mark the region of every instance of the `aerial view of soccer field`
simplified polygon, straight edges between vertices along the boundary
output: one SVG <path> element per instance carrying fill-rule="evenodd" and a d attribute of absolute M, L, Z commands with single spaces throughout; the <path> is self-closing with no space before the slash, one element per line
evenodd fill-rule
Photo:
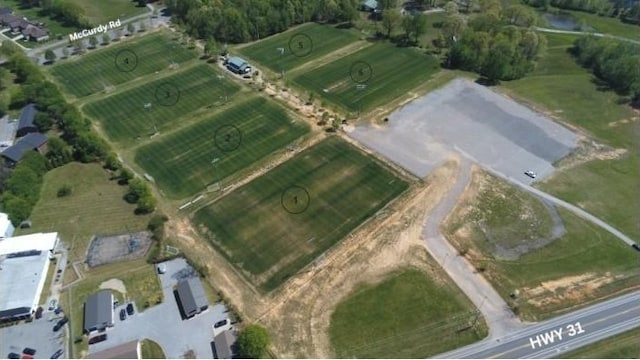
<path fill-rule="evenodd" d="M 277 34 L 237 50 L 242 55 L 263 65 L 276 72 L 289 71 L 305 63 L 321 57 L 358 40 L 358 33 L 353 30 L 346 30 L 338 29 L 333 26 L 309 23 L 283 33 Z"/>
<path fill-rule="evenodd" d="M 292 159 L 210 205 L 197 211 L 193 220 L 205 237 L 260 288 L 267 291 L 274 289 L 305 266 L 392 200 L 408 187 L 408 183 L 397 177 L 383 164 L 336 137 L 331 137 L 302 152 Z"/>
<path fill-rule="evenodd" d="M 249 166 L 264 157 L 285 146 L 309 131 L 308 125 L 293 120 L 282 107 L 261 97 L 256 97 L 232 107 L 142 147 L 136 151 L 135 161 L 151 175 L 167 196 L 174 198 L 183 198 L 194 194 L 213 182 L 227 177 Z M 232 137 L 233 144 L 227 145 L 226 140 L 227 134 Z M 216 164 L 211 164 L 215 157 L 219 159 Z"/>
<path fill-rule="evenodd" d="M 172 63 L 181 63 L 196 58 L 195 52 L 187 49 L 170 39 L 169 35 L 162 33 L 155 33 L 143 37 L 139 39 L 111 45 L 107 48 L 102 50 L 88 53 L 79 58 L 62 61 L 52 67 L 51 72 L 63 86 L 66 91 L 77 97 L 83 97 L 101 91 L 110 86 L 114 86 L 157 71 L 168 68 Z"/>
<path fill-rule="evenodd" d="M 414 49 L 406 49 L 387 44 L 380 43 L 365 48 L 350 55 L 310 71 L 305 72 L 295 76 L 293 82 L 313 92 L 319 96 L 350 111 L 367 111 L 384 104 L 405 94 L 430 78 L 440 68 L 437 58 L 426 55 Z"/>
<path fill-rule="evenodd" d="M 200 64 L 165 77 L 146 83 L 142 85 L 87 104 L 82 109 L 89 115 L 100 121 L 104 130 L 113 141 L 122 141 L 152 134 L 157 130 L 162 131 L 174 126 L 178 119 L 186 114 L 206 105 L 219 106 L 225 102 L 225 96 L 230 98 L 240 89 L 239 85 L 219 77 L 220 73 L 208 64 Z"/>

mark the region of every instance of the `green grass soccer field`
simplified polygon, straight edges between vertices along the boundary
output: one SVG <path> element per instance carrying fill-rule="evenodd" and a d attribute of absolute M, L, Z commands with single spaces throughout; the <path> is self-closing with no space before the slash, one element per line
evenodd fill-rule
<path fill-rule="evenodd" d="M 114 44 L 103 50 L 92 50 L 88 53 L 78 58 L 66 60 L 61 60 L 51 68 L 51 72 L 63 86 L 66 91 L 77 97 L 83 97 L 103 90 L 107 87 L 117 85 L 169 67 L 173 63 L 182 63 L 195 58 L 196 54 L 171 40 L 168 35 L 159 33 L 146 35 L 142 39 L 128 41 L 118 44 Z M 120 62 L 117 66 L 116 61 Z"/>
<path fill-rule="evenodd" d="M 239 89 L 238 85 L 227 80 L 218 78 L 219 73 L 212 66 L 201 64 L 176 73 L 169 76 L 151 81 L 144 84 L 87 104 L 83 109 L 85 113 L 99 120 L 107 135 L 114 141 L 123 141 L 153 134 L 156 128 L 161 132 L 174 126 L 185 115 L 206 105 L 218 106 L 224 103 L 224 96 L 231 98 Z"/>
<path fill-rule="evenodd" d="M 408 187 L 406 182 L 398 178 L 377 160 L 362 153 L 351 145 L 335 137 L 331 137 L 300 153 L 290 160 L 212 204 L 195 212 L 194 219 L 196 224 L 229 261 L 241 269 L 257 285 L 264 290 L 269 291 L 274 289 L 340 240 L 356 227 L 374 214 Z"/>
<path fill-rule="evenodd" d="M 358 40 L 358 32 L 351 30 L 341 30 L 329 25 L 311 24 L 305 24 L 292 30 L 269 37 L 256 43 L 237 50 L 240 54 L 265 66 L 274 71 L 279 73 L 283 70 L 288 71 L 308 62 L 321 57 Z"/>
<path fill-rule="evenodd" d="M 295 76 L 293 81 L 299 85 L 311 91 L 319 96 L 352 112 L 367 111 L 404 95 L 430 78 L 432 74 L 439 70 L 438 60 L 434 57 L 423 54 L 416 50 L 400 48 L 387 44 L 374 44 L 350 55 L 328 64 L 307 72 Z M 359 89 L 357 85 L 362 85 Z"/>
<path fill-rule="evenodd" d="M 295 122 L 280 106 L 260 97 L 236 105 L 226 110 L 142 147 L 136 151 L 135 161 L 153 176 L 159 186 L 167 196 L 174 198 L 183 198 L 194 194 L 219 179 L 223 179 L 241 170 L 290 143 L 309 131 L 308 126 L 300 122 Z M 219 159 L 216 164 L 211 164 L 215 157 Z"/>

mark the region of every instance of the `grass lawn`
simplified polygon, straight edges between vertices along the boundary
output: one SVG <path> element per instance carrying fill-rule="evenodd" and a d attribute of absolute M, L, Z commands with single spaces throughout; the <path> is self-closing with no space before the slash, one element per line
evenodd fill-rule
<path fill-rule="evenodd" d="M 141 359 L 167 359 L 162 348 L 159 344 L 152 340 L 148 339 L 144 339 L 141 343 Z"/>
<path fill-rule="evenodd" d="M 125 284 L 127 295 L 123 294 L 117 291 L 113 291 L 115 298 L 122 304 L 129 298 L 135 300 L 138 309 L 143 309 L 142 305 L 147 301 L 154 302 L 158 297 L 162 299 L 162 290 L 153 266 L 148 264 L 142 259 L 105 265 L 86 272 L 83 280 L 65 291 L 66 293 L 61 298 L 65 310 L 70 320 L 72 341 L 78 336 L 82 336 L 83 330 L 83 315 L 84 303 L 89 296 L 98 291 L 101 283 L 111 279 L 119 279 Z M 73 343 L 73 357 L 77 358 L 84 357 L 88 348 L 86 336 L 81 343 Z"/>
<path fill-rule="evenodd" d="M 25 230 L 18 230 L 19 234 L 42 232 L 57 231 L 63 240 L 70 248 L 69 261 L 83 261 L 91 236 L 97 233 L 120 233 L 125 229 L 132 231 L 145 230 L 150 216 L 134 215 L 135 205 L 124 202 L 123 197 L 127 190 L 126 187 L 117 185 L 115 181 L 109 181 L 110 175 L 97 164 L 81 164 L 76 162 L 51 170 L 46 174 L 39 201 L 35 207 L 31 217 L 33 228 Z M 72 194 L 66 197 L 57 198 L 57 190 L 65 184 L 72 186 Z M 70 268 L 64 274 L 73 272 Z"/>
<path fill-rule="evenodd" d="M 127 41 L 120 44 L 112 44 L 108 48 L 99 50 L 90 50 L 86 54 L 67 60 L 60 60 L 51 68 L 51 72 L 66 91 L 77 97 L 81 97 L 105 90 L 105 87 L 118 85 L 157 71 L 167 69 L 171 63 L 181 63 L 196 58 L 196 54 L 180 45 L 165 34 L 155 33 L 144 36 L 140 39 Z M 134 53 L 130 57 L 131 67 L 116 67 L 116 60 L 125 61 L 127 57 L 122 55 L 131 53 L 125 52 L 118 56 L 124 49 Z M 91 6 L 103 3 L 99 2 L 85 2 Z M 121 71 L 121 69 L 127 70 L 132 69 L 131 71 Z M 134 61 L 137 65 L 133 67 Z"/>
<path fill-rule="evenodd" d="M 594 29 L 593 31 L 636 40 L 640 40 L 640 26 L 631 24 L 624 23 L 617 18 L 605 17 L 594 14 L 579 11 L 565 10 L 561 10 L 561 11 L 570 13 L 574 18 L 578 19 L 579 24 L 581 20 L 588 26 Z"/>
<path fill-rule="evenodd" d="M 613 359 L 640 359 L 640 327 L 633 330 L 605 339 L 563 355 L 564 358 L 568 358 Z"/>
<path fill-rule="evenodd" d="M 329 334 L 336 358 L 426 358 L 479 340 L 486 336 L 486 331 L 480 326 L 459 332 L 456 331 L 473 324 L 474 316 L 469 313 L 475 309 L 457 288 L 438 284 L 421 271 L 414 269 L 405 269 L 391 275 L 379 284 L 373 285 L 363 285 L 338 304 L 331 317 Z"/>
<path fill-rule="evenodd" d="M 629 121 L 625 123 L 619 122 L 637 116 L 629 105 L 617 103 L 620 97 L 610 91 L 600 91 L 592 81 L 593 77 L 589 71 L 580 67 L 566 51 L 570 37 L 552 34 L 545 34 L 553 46 L 541 60 L 536 71 L 523 79 L 503 83 L 502 87 L 521 101 L 533 103 L 536 107 L 545 109 L 568 123 L 581 128 L 594 136 L 599 141 L 614 147 L 627 149 L 630 153 L 621 159 L 589 162 L 557 175 L 539 185 L 542 189 L 579 206 L 608 222 L 631 237 L 640 239 L 640 227 L 632 220 L 640 218 L 640 189 L 637 185 L 640 181 L 640 171 L 637 153 L 638 145 L 637 122 Z"/>
<path fill-rule="evenodd" d="M 311 71 L 307 71 L 294 77 L 293 82 L 311 91 L 318 97 L 353 112 L 361 111 L 365 112 L 399 97 L 404 96 L 413 89 L 429 79 L 433 73 L 439 71 L 440 67 L 436 58 L 422 54 L 417 49 L 399 48 L 387 43 L 378 43 Z M 364 83 L 367 87 L 361 90 L 356 88 L 356 81 Z M 359 74 L 360 67 L 364 65 L 363 74 Z"/>
<path fill-rule="evenodd" d="M 79 6 L 84 10 L 84 14 L 92 24 L 102 24 L 119 19 L 122 21 L 126 19 L 146 12 L 150 12 L 146 6 L 137 6 L 137 2 L 130 0 L 105 0 L 97 1 L 75 0 L 71 0 L 71 2 Z"/>
<path fill-rule="evenodd" d="M 524 212 L 518 205 L 518 200 L 511 197 L 505 198 L 501 191 L 502 187 L 513 187 L 492 176 L 487 175 L 491 184 L 500 183 L 500 186 L 483 189 L 475 198 L 458 205 L 451 219 L 445 226 L 446 235 L 460 249 L 468 249 L 467 256 L 477 268 L 485 268 L 484 274 L 504 299 L 509 299 L 509 294 L 517 288 L 520 292 L 518 303 L 520 315 L 524 318 L 530 320 L 553 316 L 555 312 L 591 299 L 617 291 L 640 283 L 637 274 L 638 255 L 633 249 L 611 234 L 563 209 L 558 210 L 567 231 L 564 235 L 543 247 L 529 252 L 516 260 L 505 260 L 494 257 L 485 244 L 486 238 L 478 228 L 481 223 L 486 229 L 500 223 L 500 218 L 507 209 L 514 212 L 516 220 L 512 219 L 512 228 L 516 229 L 536 218 L 547 217 L 538 210 Z M 480 201 L 485 204 L 499 203 L 502 211 L 491 211 L 486 209 L 479 219 L 471 216 L 475 211 L 465 213 L 463 209 L 473 208 Z M 593 286 L 593 291 L 586 290 L 590 285 L 584 283 L 576 287 L 577 279 L 569 282 L 567 278 L 587 275 L 613 282 Z M 565 285 L 559 286 L 553 291 L 551 284 L 544 289 L 538 288 L 541 283 L 562 280 L 566 281 Z M 531 195 L 521 194 L 528 199 L 532 200 Z M 474 183 L 477 184 L 478 177 L 474 176 Z"/>
<path fill-rule="evenodd" d="M 310 129 L 303 123 L 295 122 L 284 109 L 272 102 L 261 97 L 257 97 L 241 103 L 162 138 L 138 149 L 135 159 L 156 181 L 159 186 L 171 198 L 182 198 L 192 195 L 218 179 L 223 179 L 247 167 L 266 156 L 294 141 Z M 231 150 L 235 145 L 227 147 L 223 144 L 217 146 L 215 141 L 224 142 L 223 133 L 228 129 L 233 132 L 234 140 L 239 142 L 238 148 Z M 235 139 L 236 132 L 228 125 L 233 125 L 240 133 L 241 138 Z M 214 168 L 211 162 L 215 157 L 220 159 Z"/>
<path fill-rule="evenodd" d="M 335 137 L 330 137 L 214 203 L 196 212 L 193 220 L 204 234 L 221 253 L 246 274 L 253 282 L 264 290 L 271 291 L 337 242 L 408 187 L 407 183 L 397 178 L 379 162 L 357 150 L 351 145 Z"/>
<path fill-rule="evenodd" d="M 165 77 L 148 82 L 144 84 L 87 104 L 83 108 L 85 113 L 100 121 L 103 128 L 109 137 L 115 141 L 131 140 L 154 133 L 154 125 L 160 131 L 164 131 L 176 125 L 180 118 L 191 112 L 207 105 L 214 106 L 222 105 L 224 101 L 224 94 L 231 98 L 239 89 L 238 85 L 227 80 L 218 78 L 219 73 L 211 66 L 206 64 L 200 64 Z M 145 108 L 147 103 L 151 103 L 151 107 Z"/>
<path fill-rule="evenodd" d="M 289 71 L 307 62 L 312 61 L 340 48 L 359 40 L 358 32 L 354 30 L 340 30 L 334 26 L 309 23 L 286 32 L 271 36 L 255 43 L 237 50 L 238 53 L 259 63 L 278 73 L 284 70 Z M 302 48 L 298 42 L 302 41 Z M 290 40 L 292 50 L 290 50 Z"/>

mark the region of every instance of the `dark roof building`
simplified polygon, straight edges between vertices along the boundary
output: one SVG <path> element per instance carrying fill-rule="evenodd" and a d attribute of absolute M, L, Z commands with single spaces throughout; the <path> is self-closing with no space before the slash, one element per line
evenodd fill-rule
<path fill-rule="evenodd" d="M 32 24 L 28 24 L 21 32 L 23 36 L 27 39 L 34 41 L 45 41 L 49 39 L 49 35 L 47 30 L 43 28 L 36 26 Z"/>
<path fill-rule="evenodd" d="M 141 359 L 141 343 L 137 340 L 133 340 L 120 345 L 116 346 L 91 354 L 86 357 L 88 359 Z"/>
<path fill-rule="evenodd" d="M 190 278 L 186 280 L 180 280 L 177 285 L 176 291 L 179 299 L 179 306 L 184 320 L 185 319 L 190 318 L 200 313 L 208 308 L 208 300 L 205 293 L 199 278 Z"/>
<path fill-rule="evenodd" d="M 112 327 L 114 323 L 113 314 L 113 293 L 109 290 L 102 290 L 90 296 L 86 301 L 84 305 L 84 329 L 85 333 L 89 333 L 93 331 L 106 329 L 108 327 Z"/>
<path fill-rule="evenodd" d="M 245 74 L 251 71 L 251 67 L 248 62 L 247 62 L 243 59 L 242 58 L 233 56 L 228 59 L 226 64 L 228 69 L 233 72 L 239 74 Z"/>
<path fill-rule="evenodd" d="M 20 137 L 25 135 L 29 133 L 37 132 L 38 131 L 37 127 L 34 122 L 37 111 L 35 104 L 31 103 L 23 107 L 21 113 L 18 124 L 17 136 Z"/>
<path fill-rule="evenodd" d="M 7 7 L 1 7 L 0 10 L 0 15 L 5 15 L 12 14 L 13 12 L 13 10 L 11 8 Z"/>
<path fill-rule="evenodd" d="M 40 133 L 30 133 L 20 139 L 19 139 L 17 143 L 5 149 L 0 155 L 7 159 L 14 165 L 21 160 L 24 155 L 29 151 L 41 151 L 47 143 L 48 139 L 46 136 Z"/>
<path fill-rule="evenodd" d="M 214 337 L 214 346 L 215 352 L 214 357 L 217 359 L 231 359 L 238 355 L 237 337 L 234 332 L 230 330 L 226 330 Z"/>

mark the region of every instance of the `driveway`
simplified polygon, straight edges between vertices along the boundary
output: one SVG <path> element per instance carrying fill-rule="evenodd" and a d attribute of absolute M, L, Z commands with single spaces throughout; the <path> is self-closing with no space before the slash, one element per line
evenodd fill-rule
<path fill-rule="evenodd" d="M 133 340 L 150 339 L 160 344 L 168 358 L 183 358 L 185 353 L 190 350 L 194 351 L 196 358 L 213 358 L 212 343 L 214 335 L 213 324 L 227 318 L 227 308 L 221 304 L 210 305 L 208 310 L 190 319 L 182 320 L 173 290 L 179 279 L 197 276 L 196 272 L 188 265 L 184 259 L 175 259 L 164 263 L 166 267 L 166 273 L 158 275 L 162 286 L 164 298 L 162 303 L 150 308 L 143 312 L 137 312 L 133 315 L 129 316 L 122 322 L 119 318 L 119 312 L 126 304 L 122 305 L 115 310 L 115 326 L 107 331 L 108 337 L 107 341 L 89 346 L 90 353 L 99 351 Z"/>
<path fill-rule="evenodd" d="M 21 355 L 24 348 L 29 347 L 36 350 L 34 358 L 39 359 L 48 359 L 59 349 L 65 349 L 64 333 L 63 329 L 56 332 L 52 330 L 58 319 L 53 317 L 53 313 L 49 312 L 45 312 L 41 318 L 30 323 L 23 322 L 17 325 L 0 328 L 0 358 L 6 358 L 11 351 Z M 66 358 L 69 356 L 64 354 L 59 358 Z M 64 315 L 60 313 L 60 318 Z"/>

